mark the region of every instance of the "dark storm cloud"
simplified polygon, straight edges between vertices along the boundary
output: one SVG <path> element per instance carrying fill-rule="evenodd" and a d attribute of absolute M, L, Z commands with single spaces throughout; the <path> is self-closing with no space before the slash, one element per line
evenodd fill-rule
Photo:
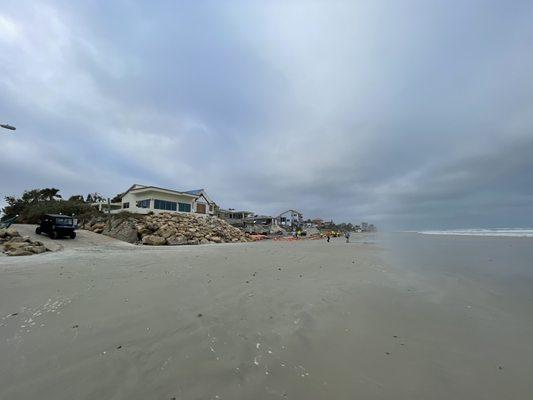
<path fill-rule="evenodd" d="M 533 225 L 533 57 L 529 49 L 533 40 L 532 3 L 420 1 L 400 2 L 175 2 L 12 2 L 0 9 L 0 119 L 18 126 L 16 135 L 2 134 L 1 195 L 16 194 L 30 187 L 57 186 L 67 195 L 97 190 L 110 196 L 137 182 L 182 189 L 205 187 L 222 206 L 252 209 L 262 213 L 275 213 L 291 207 L 302 209 L 306 216 L 355 221 L 368 219 L 390 228 Z"/>

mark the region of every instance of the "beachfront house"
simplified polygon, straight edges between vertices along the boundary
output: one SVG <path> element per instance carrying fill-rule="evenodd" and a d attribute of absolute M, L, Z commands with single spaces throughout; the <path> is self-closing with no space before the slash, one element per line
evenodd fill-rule
<path fill-rule="evenodd" d="M 238 227 L 244 227 L 246 218 L 254 214 L 253 212 L 249 211 L 238 211 L 234 209 L 230 208 L 231 209 L 218 209 L 216 213 L 217 216 L 222 219 L 229 223 L 230 225 Z"/>
<path fill-rule="evenodd" d="M 216 210 L 216 205 L 203 189 L 187 191 L 180 191 L 152 186 L 134 184 L 126 191 L 120 195 L 120 201 L 111 203 L 101 202 L 91 204 L 103 212 L 109 210 L 110 213 L 129 212 L 142 214 L 167 212 L 186 213 L 193 213 L 210 215 L 214 215 Z"/>
<path fill-rule="evenodd" d="M 282 213 L 277 217 L 278 223 L 281 227 L 286 228 L 292 228 L 301 227 L 303 224 L 303 214 L 295 210 L 291 209 Z"/>
<path fill-rule="evenodd" d="M 270 234 L 278 230 L 277 223 L 277 219 L 271 216 L 261 215 L 251 215 L 246 217 L 244 223 L 244 228 L 245 232 L 250 233 Z"/>

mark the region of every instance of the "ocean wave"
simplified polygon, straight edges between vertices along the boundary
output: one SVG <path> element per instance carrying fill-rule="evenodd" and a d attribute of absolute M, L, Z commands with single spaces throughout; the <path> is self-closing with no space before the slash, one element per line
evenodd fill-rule
<path fill-rule="evenodd" d="M 508 237 L 533 237 L 533 228 L 495 228 L 493 229 L 468 229 L 446 230 L 439 230 L 417 231 L 417 233 L 429 235 L 448 235 L 471 236 L 485 236 Z"/>

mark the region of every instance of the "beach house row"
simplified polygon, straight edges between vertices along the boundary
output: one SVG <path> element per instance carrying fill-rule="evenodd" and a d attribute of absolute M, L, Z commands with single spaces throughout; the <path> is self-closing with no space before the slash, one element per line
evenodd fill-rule
<path fill-rule="evenodd" d="M 168 212 L 185 213 L 192 213 L 214 215 L 217 208 L 216 203 L 210 199 L 204 189 L 191 190 L 187 191 L 180 191 L 152 186 L 135 184 L 123 193 L 117 196 L 121 201 L 109 202 L 96 202 L 91 204 L 101 211 L 113 213 L 125 212 L 129 212 L 142 214 Z"/>

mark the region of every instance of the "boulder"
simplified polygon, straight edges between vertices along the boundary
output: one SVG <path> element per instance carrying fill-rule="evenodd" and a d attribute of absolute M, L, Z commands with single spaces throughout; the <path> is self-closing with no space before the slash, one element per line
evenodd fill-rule
<path fill-rule="evenodd" d="M 46 252 L 47 250 L 45 246 L 41 244 L 42 245 L 36 245 L 28 246 L 25 248 L 35 254 L 38 254 Z"/>
<path fill-rule="evenodd" d="M 138 233 L 135 220 L 128 218 L 129 219 L 120 220 L 120 223 L 114 223 L 112 219 L 110 226 L 104 229 L 102 233 L 108 236 L 110 236 L 126 242 L 133 243 L 137 242 L 138 238 Z"/>
<path fill-rule="evenodd" d="M 6 235 L 10 237 L 16 237 L 20 236 L 17 230 L 13 227 L 10 227 L 6 229 Z"/>
<path fill-rule="evenodd" d="M 166 242 L 165 238 L 162 237 L 157 235 L 147 235 L 142 238 L 142 244 L 147 245 L 164 245 Z"/>
<path fill-rule="evenodd" d="M 106 225 L 106 223 L 104 222 L 100 222 L 96 223 L 91 226 L 91 230 L 96 231 L 96 230 L 100 230 L 101 231 L 97 233 L 101 233 L 105 227 Z"/>
<path fill-rule="evenodd" d="M 155 233 L 158 235 L 165 238 L 166 239 L 172 236 L 175 236 L 177 231 L 176 230 L 173 226 L 168 225 L 164 225 Z"/>
<path fill-rule="evenodd" d="M 137 224 L 136 226 L 137 234 L 141 237 L 145 235 L 150 233 L 150 231 L 146 225 L 142 224 Z"/>
<path fill-rule="evenodd" d="M 187 239 L 186 237 L 181 235 L 182 236 L 174 236 L 167 239 L 167 244 L 172 245 L 182 245 L 187 244 Z"/>
<path fill-rule="evenodd" d="M 151 221 L 147 221 L 146 228 L 151 232 L 155 232 L 159 227 L 156 223 Z"/>
<path fill-rule="evenodd" d="M 7 229 L 5 228 L 0 228 L 0 238 L 4 238 L 7 237 Z"/>
<path fill-rule="evenodd" d="M 29 244 L 23 241 L 10 241 L 4 243 L 4 250 L 7 251 L 13 250 L 26 247 Z M 13 238 L 16 239 L 18 238 Z"/>
<path fill-rule="evenodd" d="M 34 254 L 31 251 L 27 250 L 24 248 L 20 248 L 12 250 L 11 250 L 6 253 L 10 256 L 25 256 Z"/>
<path fill-rule="evenodd" d="M 27 242 L 26 238 L 20 237 L 21 236 L 18 236 L 10 238 L 9 242 L 12 243 L 23 243 Z M 29 241 L 29 236 L 28 239 Z"/>

